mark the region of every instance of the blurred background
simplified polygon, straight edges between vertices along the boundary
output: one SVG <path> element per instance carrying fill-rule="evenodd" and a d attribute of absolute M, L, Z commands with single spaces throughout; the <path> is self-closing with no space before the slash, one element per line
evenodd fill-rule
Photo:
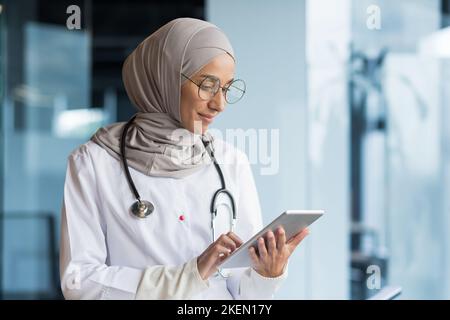
<path fill-rule="evenodd" d="M 223 29 L 230 39 L 238 59 L 237 76 L 246 80 L 248 93 L 238 104 L 230 106 L 213 126 L 220 130 L 234 128 L 279 130 L 279 167 L 276 175 L 261 174 L 261 162 L 252 165 L 266 223 L 286 209 L 326 209 L 326 215 L 311 228 L 311 234 L 290 261 L 289 278 L 277 296 L 283 299 L 367 299 L 384 286 L 397 285 L 403 288 L 402 299 L 450 299 L 450 17 L 450 0 L 240 0 L 126 1 L 84 0 L 14 0 L 0 2 L 0 126 L 1 130 L 0 153 L 0 294 L 2 299 L 60 299 L 58 263 L 60 213 L 67 157 L 72 150 L 89 139 L 99 126 L 128 119 L 134 112 L 122 85 L 121 66 L 126 56 L 146 37 L 165 23 L 177 17 L 193 17 L 211 21 Z M 73 11 L 66 12 L 70 4 L 80 7 L 80 29 L 69 29 L 66 24 Z"/>

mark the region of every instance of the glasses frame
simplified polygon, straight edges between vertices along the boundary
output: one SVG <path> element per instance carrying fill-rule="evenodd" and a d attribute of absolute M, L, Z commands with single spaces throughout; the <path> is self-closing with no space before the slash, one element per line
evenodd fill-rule
<path fill-rule="evenodd" d="M 221 86 L 220 84 L 220 80 L 214 77 L 210 76 L 206 76 L 200 83 L 200 84 L 197 83 L 189 77 L 182 73 L 180 74 L 198 87 L 198 97 L 204 101 L 208 101 L 212 99 L 216 95 L 220 88 L 221 90 L 227 103 L 232 104 L 234 104 L 241 100 L 244 95 L 245 95 L 246 89 L 246 84 L 244 80 L 240 79 L 235 79 L 227 85 L 225 86 Z M 218 86 L 216 91 L 210 98 L 204 99 L 201 97 L 200 92 L 202 84 L 206 79 L 211 79 L 216 80 L 219 82 L 219 86 Z M 244 88 L 243 90 L 239 88 L 235 87 L 236 89 L 241 91 L 243 92 L 241 97 L 237 100 L 233 102 L 228 101 L 226 93 L 229 89 L 228 88 L 236 81 L 240 81 L 244 84 Z"/>

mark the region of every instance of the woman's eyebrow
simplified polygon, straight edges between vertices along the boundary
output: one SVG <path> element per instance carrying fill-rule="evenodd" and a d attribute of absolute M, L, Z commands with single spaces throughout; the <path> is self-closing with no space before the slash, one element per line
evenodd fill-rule
<path fill-rule="evenodd" d="M 212 78 L 220 80 L 217 76 L 210 74 L 202 74 L 198 76 L 201 77 L 212 77 Z M 235 79 L 233 78 L 228 81 L 225 83 L 227 84 L 233 81 Z"/>
<path fill-rule="evenodd" d="M 231 79 L 225 83 L 227 84 L 231 83 L 234 79 L 233 77 L 232 79 Z"/>

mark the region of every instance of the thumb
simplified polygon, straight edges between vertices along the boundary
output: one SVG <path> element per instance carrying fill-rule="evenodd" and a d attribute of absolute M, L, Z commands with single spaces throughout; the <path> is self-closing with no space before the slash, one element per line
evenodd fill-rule
<path fill-rule="evenodd" d="M 306 228 L 297 234 L 287 242 L 287 244 L 291 250 L 292 251 L 295 249 L 306 236 L 309 235 L 309 230 L 310 229 Z"/>

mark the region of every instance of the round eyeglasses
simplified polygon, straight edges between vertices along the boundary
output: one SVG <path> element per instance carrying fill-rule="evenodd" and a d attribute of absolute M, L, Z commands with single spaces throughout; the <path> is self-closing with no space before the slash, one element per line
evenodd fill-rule
<path fill-rule="evenodd" d="M 198 94 L 201 99 L 206 101 L 212 99 L 217 93 L 221 88 L 224 95 L 225 99 L 227 103 L 232 104 L 237 102 L 244 96 L 246 89 L 246 85 L 244 81 L 240 79 L 233 80 L 228 84 L 224 86 L 220 86 L 220 80 L 213 76 L 209 75 L 205 76 L 203 80 L 199 84 L 194 81 L 182 73 L 181 75 L 193 83 L 198 87 Z"/>

